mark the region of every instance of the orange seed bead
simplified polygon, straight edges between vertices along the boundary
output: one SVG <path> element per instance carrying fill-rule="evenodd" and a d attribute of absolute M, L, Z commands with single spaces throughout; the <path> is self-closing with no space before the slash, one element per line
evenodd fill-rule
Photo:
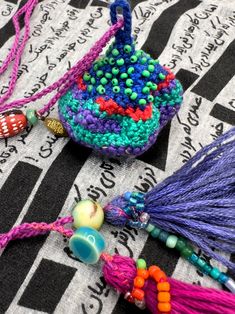
<path fill-rule="evenodd" d="M 159 292 L 157 296 L 158 301 L 161 302 L 170 302 L 171 296 L 170 298 L 170 293 L 168 292 Z"/>
<path fill-rule="evenodd" d="M 158 309 L 159 311 L 164 313 L 166 312 L 170 312 L 171 310 L 171 304 L 167 302 L 168 303 L 163 303 L 159 302 L 158 305 Z"/>
<path fill-rule="evenodd" d="M 138 269 L 137 271 L 137 275 L 145 279 L 145 280 L 149 277 L 149 273 L 148 270 L 142 269 Z"/>
<path fill-rule="evenodd" d="M 145 282 L 144 278 L 140 277 L 141 276 L 137 276 L 134 280 L 134 287 L 138 288 L 142 288 L 143 287 Z"/>
<path fill-rule="evenodd" d="M 163 271 L 159 270 L 159 271 L 154 272 L 153 277 L 154 278 L 156 282 L 158 282 L 162 279 L 167 279 L 166 275 Z"/>
<path fill-rule="evenodd" d="M 149 269 L 149 274 L 152 278 L 155 272 L 160 270 L 160 268 L 154 265 L 152 266 L 150 266 Z"/>
<path fill-rule="evenodd" d="M 157 290 L 160 291 L 164 291 L 169 292 L 170 290 L 170 286 L 169 282 L 159 282 L 157 285 Z"/>
<path fill-rule="evenodd" d="M 144 291 L 138 288 L 134 288 L 131 294 L 132 296 L 138 300 L 142 301 L 144 298 Z"/>

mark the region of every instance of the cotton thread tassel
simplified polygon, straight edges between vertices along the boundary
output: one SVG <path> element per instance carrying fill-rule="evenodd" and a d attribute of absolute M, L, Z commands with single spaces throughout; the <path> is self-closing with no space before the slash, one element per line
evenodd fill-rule
<path fill-rule="evenodd" d="M 235 297 L 233 294 L 219 290 L 207 288 L 189 284 L 170 278 L 168 278 L 171 288 L 170 292 L 171 294 L 171 304 L 172 308 L 171 313 L 174 314 L 222 314 L 233 314 L 235 310 Z M 107 284 L 113 287 L 117 291 L 125 295 L 128 292 L 132 291 L 135 276 L 136 278 L 137 271 L 134 260 L 128 257 L 118 255 L 110 256 L 104 253 L 102 257 L 105 262 L 103 266 L 103 274 Z M 145 295 L 145 300 L 147 308 L 153 313 L 158 313 L 157 308 L 157 292 L 156 283 L 151 279 L 147 279 L 144 287 Z"/>
<path fill-rule="evenodd" d="M 220 254 L 214 251 L 214 249 L 227 253 L 235 253 L 235 142 L 235 127 L 209 145 L 203 148 L 180 169 L 171 176 L 145 194 L 144 208 L 143 211 L 148 214 L 150 218 L 149 223 L 168 232 L 176 233 L 190 240 L 212 258 L 216 259 L 235 272 L 235 264 Z M 123 195 L 110 202 L 105 208 L 106 221 L 114 225 L 123 226 L 130 223 L 133 217 L 123 210 L 128 206 L 128 202 Z"/>

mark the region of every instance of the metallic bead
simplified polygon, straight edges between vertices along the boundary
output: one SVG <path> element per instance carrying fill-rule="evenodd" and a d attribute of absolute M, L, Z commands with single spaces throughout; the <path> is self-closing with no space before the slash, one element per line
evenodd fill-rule
<path fill-rule="evenodd" d="M 144 212 L 143 212 L 140 216 L 139 220 L 144 223 L 147 223 L 149 221 L 150 217 L 150 215 L 148 213 Z"/>
<path fill-rule="evenodd" d="M 233 279 L 231 278 L 229 278 L 224 284 L 231 292 L 235 294 L 235 283 Z"/>

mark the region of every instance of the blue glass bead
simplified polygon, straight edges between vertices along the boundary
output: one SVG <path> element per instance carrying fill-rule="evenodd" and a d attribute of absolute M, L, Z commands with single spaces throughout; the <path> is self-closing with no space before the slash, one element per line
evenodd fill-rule
<path fill-rule="evenodd" d="M 143 211 L 145 207 L 146 206 L 142 203 L 137 203 L 136 206 L 137 211 Z"/>
<path fill-rule="evenodd" d="M 190 257 L 189 260 L 191 263 L 195 265 L 197 262 L 198 258 L 199 258 L 197 254 L 193 253 Z"/>
<path fill-rule="evenodd" d="M 128 215 L 131 216 L 132 215 L 132 211 L 130 207 L 127 206 L 123 208 L 124 212 Z"/>
<path fill-rule="evenodd" d="M 204 269 L 202 268 L 206 265 L 206 261 L 204 259 L 200 258 L 198 258 L 198 260 L 196 264 L 198 267 Z"/>
<path fill-rule="evenodd" d="M 228 281 L 229 277 L 224 273 L 222 271 L 218 279 L 218 282 L 222 283 L 220 284 L 224 284 Z"/>
<path fill-rule="evenodd" d="M 135 198 L 131 197 L 129 201 L 130 201 L 131 204 L 136 205 L 137 204 L 137 200 Z"/>
<path fill-rule="evenodd" d="M 212 269 L 212 266 L 208 265 L 210 264 L 205 264 L 203 268 L 204 269 L 201 269 L 204 274 L 209 275 Z"/>
<path fill-rule="evenodd" d="M 132 193 L 130 192 L 125 192 L 123 196 L 124 196 L 125 200 L 129 201 L 129 200 L 132 195 Z"/>
<path fill-rule="evenodd" d="M 162 230 L 156 227 L 152 230 L 154 231 L 150 231 L 152 232 L 150 233 L 153 238 L 157 238 L 159 235 L 161 231 Z"/>
<path fill-rule="evenodd" d="M 77 229 L 73 236 L 71 237 L 69 242 L 69 246 L 75 257 L 79 258 L 83 263 L 89 264 L 93 264 L 97 263 L 99 259 L 102 252 L 104 251 L 105 247 L 105 242 L 103 236 L 96 230 L 90 227 L 79 227 L 81 228 Z"/>
<path fill-rule="evenodd" d="M 166 242 L 168 237 L 169 237 L 169 233 L 164 231 L 161 231 L 158 238 L 160 238 L 158 239 L 165 243 Z"/>
<path fill-rule="evenodd" d="M 214 269 L 213 267 L 210 273 L 210 275 L 213 279 L 217 280 L 219 277 L 221 272 L 220 272 L 218 268 L 214 267 Z"/>

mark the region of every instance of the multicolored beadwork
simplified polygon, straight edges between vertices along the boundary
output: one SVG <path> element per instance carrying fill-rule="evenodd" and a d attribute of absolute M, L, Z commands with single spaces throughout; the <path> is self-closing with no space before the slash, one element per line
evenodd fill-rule
<path fill-rule="evenodd" d="M 21 110 L 12 110 L 0 114 L 0 138 L 8 138 L 16 135 L 23 131 L 26 128 L 27 124 L 27 119 L 26 117 Z"/>
<path fill-rule="evenodd" d="M 133 156 L 140 155 L 150 147 L 155 141 L 159 132 L 163 127 L 178 111 L 182 102 L 182 86 L 169 69 L 160 65 L 158 60 L 154 60 L 142 50 L 137 50 L 129 32 L 125 28 L 117 33 L 115 42 L 109 47 L 104 56 L 96 61 L 90 70 L 77 80 L 69 91 L 59 100 L 59 112 L 60 118 L 71 138 L 75 141 L 105 154 L 116 156 Z M 131 16 L 124 7 L 123 13 L 125 22 L 125 14 Z M 111 16 L 113 24 L 115 20 L 112 14 L 112 4 L 111 6 Z"/>

